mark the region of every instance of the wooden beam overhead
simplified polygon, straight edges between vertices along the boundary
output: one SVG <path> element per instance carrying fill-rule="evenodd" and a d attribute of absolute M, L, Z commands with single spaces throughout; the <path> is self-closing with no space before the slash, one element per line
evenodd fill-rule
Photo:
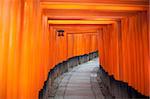
<path fill-rule="evenodd" d="M 68 10 L 66 9 L 79 10 L 91 10 L 106 11 L 117 11 L 115 12 L 119 11 L 120 13 L 120 11 L 124 12 L 129 11 L 141 11 L 148 10 L 149 6 L 150 5 L 142 5 L 126 4 L 110 4 L 100 3 L 102 4 L 96 3 L 98 4 L 94 3 L 70 3 L 58 2 L 60 3 L 52 2 L 41 2 L 41 8 L 44 9 L 61 9 Z"/>
<path fill-rule="evenodd" d="M 51 24 L 112 24 L 116 22 L 117 21 L 105 20 L 48 20 L 48 23 Z"/>
<path fill-rule="evenodd" d="M 119 16 L 121 17 L 116 16 L 111 17 L 113 16 L 98 16 L 100 17 L 96 16 L 97 17 L 93 16 L 81 16 L 83 17 L 79 16 L 48 16 L 49 20 L 117 20 L 124 17 Z"/>
<path fill-rule="evenodd" d="M 86 3 L 84 2 L 89 3 L 104 3 L 115 4 L 113 3 L 118 4 L 130 4 L 143 5 L 149 5 L 149 0 L 41 0 L 41 2 L 66 2 L 79 3 Z"/>
<path fill-rule="evenodd" d="M 47 16 L 50 18 L 48 19 L 59 20 L 68 20 L 66 19 L 72 20 L 70 19 L 79 20 L 92 20 L 105 19 L 103 18 L 108 19 L 108 18 L 110 19 L 114 19 L 112 20 L 117 19 L 119 19 L 124 17 L 127 16 L 133 15 L 137 13 L 138 12 L 109 12 L 99 11 L 83 10 L 54 10 L 46 9 L 42 11 L 44 12 L 43 13 Z"/>

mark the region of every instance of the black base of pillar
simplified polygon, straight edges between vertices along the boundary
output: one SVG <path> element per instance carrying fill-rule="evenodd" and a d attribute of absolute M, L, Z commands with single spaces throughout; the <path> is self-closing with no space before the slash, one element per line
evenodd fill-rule
<path fill-rule="evenodd" d="M 111 96 L 111 97 L 110 99 L 116 98 L 119 99 L 129 99 L 127 98 L 132 99 L 138 99 L 136 98 L 145 99 L 149 99 L 150 97 L 147 97 L 141 94 L 136 90 L 130 86 L 128 86 L 128 84 L 121 81 L 115 80 L 113 76 L 109 76 L 107 72 L 101 67 L 103 66 L 100 66 L 100 68 L 98 72 L 98 76 L 99 78 L 97 79 L 101 79 L 102 83 L 105 87 L 106 90 L 107 88 L 107 93 L 108 93 L 110 94 L 103 93 L 107 95 L 104 96 L 108 95 L 106 96 Z"/>

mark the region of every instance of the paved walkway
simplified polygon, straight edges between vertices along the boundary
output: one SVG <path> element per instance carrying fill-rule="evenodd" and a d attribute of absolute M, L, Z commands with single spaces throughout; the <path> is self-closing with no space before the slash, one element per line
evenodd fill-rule
<path fill-rule="evenodd" d="M 97 75 L 98 65 L 99 67 L 98 59 L 93 59 L 95 60 L 92 60 L 86 63 L 80 65 L 74 68 L 69 72 L 64 74 L 63 76 L 64 76 L 60 84 L 59 85 L 58 89 L 56 91 L 55 97 L 51 98 L 48 99 L 104 99 L 104 96 L 103 96 L 100 88 L 98 83 L 96 79 Z"/>

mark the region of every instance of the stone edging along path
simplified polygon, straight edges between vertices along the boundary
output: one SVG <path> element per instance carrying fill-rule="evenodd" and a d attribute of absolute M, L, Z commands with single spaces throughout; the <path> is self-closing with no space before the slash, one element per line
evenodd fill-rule
<path fill-rule="evenodd" d="M 48 99 L 48 97 L 54 97 L 54 96 L 56 92 L 57 87 L 58 89 L 59 84 L 63 78 L 63 74 L 65 75 L 66 72 L 70 71 L 75 67 L 79 65 L 89 61 L 97 57 L 98 57 L 98 51 L 94 52 L 87 54 L 79 56 L 73 57 L 67 60 L 68 61 L 62 61 L 64 62 L 57 64 L 53 69 L 52 68 L 48 74 L 47 80 L 45 82 L 42 89 L 40 90 L 39 95 L 39 99 Z"/>

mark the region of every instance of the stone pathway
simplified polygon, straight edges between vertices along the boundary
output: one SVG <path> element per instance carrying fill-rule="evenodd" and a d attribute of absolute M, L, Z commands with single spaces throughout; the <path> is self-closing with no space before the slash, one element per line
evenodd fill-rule
<path fill-rule="evenodd" d="M 96 78 L 97 76 L 97 72 L 99 65 L 97 57 L 96 59 L 90 61 L 86 63 L 84 63 L 74 68 L 69 72 L 64 74 L 63 77 L 62 81 L 61 81 L 54 97 L 49 97 L 49 99 L 104 99 L 104 97 L 102 93 L 99 85 Z"/>

